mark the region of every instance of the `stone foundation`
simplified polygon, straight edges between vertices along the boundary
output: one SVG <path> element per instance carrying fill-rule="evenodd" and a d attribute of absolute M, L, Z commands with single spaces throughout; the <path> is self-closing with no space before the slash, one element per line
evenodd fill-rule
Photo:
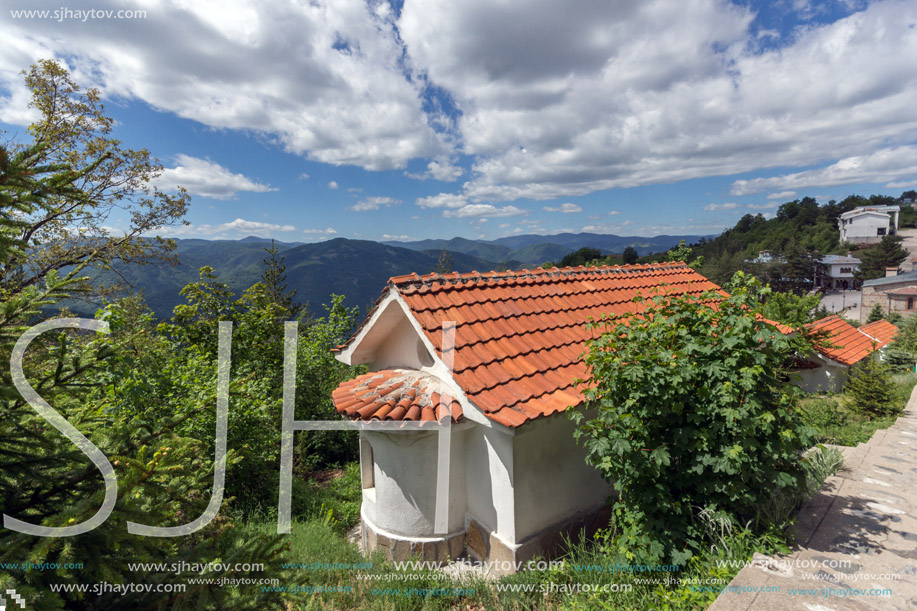
<path fill-rule="evenodd" d="M 446 537 L 430 538 L 416 538 L 404 537 L 388 533 L 383 534 L 364 518 L 361 521 L 361 534 L 362 550 L 366 554 L 379 550 L 383 551 L 388 559 L 398 561 L 416 559 L 424 561 L 443 563 L 459 558 L 464 552 L 464 545 L 465 533 L 461 532 Z"/>
<path fill-rule="evenodd" d="M 365 555 L 381 549 L 388 559 L 397 561 L 416 559 L 424 561 L 443 563 L 460 558 L 466 553 L 475 560 L 492 563 L 491 572 L 499 575 L 513 573 L 518 569 L 524 569 L 527 562 L 537 557 L 551 559 L 561 553 L 564 538 L 568 537 L 575 543 L 584 529 L 586 537 L 591 537 L 601 528 L 609 526 L 610 505 L 604 504 L 542 530 L 518 544 L 507 543 L 473 519 L 469 519 L 466 531 L 439 538 L 412 538 L 381 532 L 364 517 L 360 522 L 362 549 Z"/>
<path fill-rule="evenodd" d="M 517 569 L 524 569 L 527 562 L 537 557 L 550 559 L 560 554 L 566 536 L 574 542 L 578 541 L 581 531 L 585 530 L 585 537 L 591 537 L 601 528 L 608 526 L 611 513 L 610 505 L 604 504 L 592 509 L 578 514 L 562 522 L 553 525 L 529 537 L 518 544 L 512 545 L 505 542 L 474 520 L 470 519 L 465 535 L 465 547 L 469 554 L 477 560 L 494 563 L 492 573 L 501 574 L 515 573 Z"/>

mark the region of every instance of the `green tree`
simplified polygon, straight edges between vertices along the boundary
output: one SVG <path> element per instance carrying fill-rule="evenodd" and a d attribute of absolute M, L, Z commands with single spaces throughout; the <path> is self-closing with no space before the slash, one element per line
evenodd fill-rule
<path fill-rule="evenodd" d="M 599 249 L 590 247 L 584 247 L 564 256 L 558 264 L 558 267 L 569 267 L 584 266 L 589 262 L 603 257 Z"/>
<path fill-rule="evenodd" d="M 454 264 L 454 257 L 443 247 L 439 258 L 433 270 L 433 272 L 440 274 L 446 274 L 452 271 Z"/>
<path fill-rule="evenodd" d="M 225 512 L 192 536 L 170 539 L 132 536 L 126 532 L 126 521 L 163 526 L 186 523 L 206 507 L 212 482 L 213 453 L 205 453 L 202 441 L 180 434 L 183 425 L 214 410 L 215 355 L 198 352 L 196 375 L 181 381 L 193 390 L 193 396 L 185 398 L 187 409 L 176 409 L 173 395 L 157 393 L 155 381 L 167 378 L 175 358 L 153 334 L 152 317 L 132 301 L 106 306 L 96 317 L 109 325 L 110 334 L 57 331 L 44 333 L 32 341 L 22 360 L 24 376 L 13 379 L 10 368 L 0 368 L 0 511 L 34 525 L 53 527 L 81 524 L 96 514 L 105 494 L 99 471 L 75 445 L 52 428 L 13 386 L 26 383 L 113 462 L 119 496 L 109 519 L 89 532 L 71 537 L 35 537 L 5 527 L 0 533 L 0 589 L 14 588 L 38 609 L 176 608 L 268 608 L 280 605 L 280 595 L 253 590 L 242 591 L 186 582 L 191 571 L 131 573 L 127 563 L 148 561 L 205 562 L 218 558 L 226 562 L 270 562 L 282 552 L 281 538 L 274 536 L 239 537 Z M 118 261 L 146 262 L 166 252 L 167 244 L 138 238 L 142 232 L 177 219 L 186 197 L 171 198 L 144 191 L 151 164 L 145 154 L 121 151 L 117 142 L 105 137 L 106 118 L 86 112 L 97 101 L 94 93 L 75 103 L 76 89 L 54 64 L 45 63 L 28 76 L 42 118 L 34 132 L 35 142 L 0 147 L 0 360 L 10 364 L 13 348 L 22 334 L 62 300 L 92 289 L 88 267 L 107 267 Z M 187 584 L 182 593 L 136 592 L 124 597 L 112 592 L 93 597 L 79 592 L 53 592 L 49 583 L 138 582 Z M 130 213 L 132 226 L 124 236 L 111 237 L 99 224 L 118 205 Z M 83 562 L 82 571 L 24 572 L 9 567 L 20 562 Z M 238 460 L 230 450 L 228 462 Z"/>
<path fill-rule="evenodd" d="M 153 186 L 163 167 L 145 150 L 126 149 L 110 135 L 114 121 L 106 115 L 97 90 L 82 91 L 59 64 L 51 60 L 41 60 L 25 74 L 25 82 L 32 92 L 30 107 L 39 112 L 39 119 L 28 128 L 33 143 L 12 143 L 11 152 L 31 151 L 33 167 L 62 167 L 75 174 L 70 189 L 59 193 L 49 193 L 33 202 L 27 215 L 20 219 L 16 232 L 21 247 L 9 253 L 6 265 L 0 267 L 0 285 L 11 292 L 39 284 L 49 274 L 85 264 L 98 269 L 107 269 L 119 263 L 143 264 L 168 257 L 175 244 L 171 240 L 143 237 L 158 228 L 179 222 L 187 208 L 189 197 L 183 189 L 173 196 L 160 192 Z M 78 283 L 69 287 L 70 291 L 99 294 L 103 287 L 90 285 L 89 276 L 81 276 Z M 114 232 L 107 227 L 118 210 L 127 211 L 122 231 Z"/>
<path fill-rule="evenodd" d="M 884 311 L 880 304 L 876 303 L 870 311 L 867 318 L 866 322 L 871 323 L 879 321 L 884 319 Z"/>
<path fill-rule="evenodd" d="M 667 260 L 671 262 L 677 262 L 679 261 L 687 263 L 692 269 L 698 269 L 704 265 L 704 257 L 702 256 L 695 258 L 692 262 L 693 249 L 687 246 L 684 240 L 680 240 L 679 245 L 667 252 Z"/>
<path fill-rule="evenodd" d="M 261 277 L 261 283 L 272 300 L 283 308 L 287 316 L 291 319 L 297 318 L 305 309 L 302 305 L 296 302 L 295 298 L 296 290 L 288 288 L 284 256 L 280 255 L 274 240 L 272 239 L 270 248 L 263 249 L 268 253 L 269 257 L 263 260 L 263 269 Z"/>
<path fill-rule="evenodd" d="M 890 367 L 873 355 L 862 360 L 851 369 L 851 375 L 844 390 L 851 396 L 853 409 L 869 417 L 875 417 L 899 413 L 900 409 L 894 402 Z"/>
<path fill-rule="evenodd" d="M 623 254 L 623 258 L 624 264 L 628 265 L 637 263 L 638 257 L 638 253 L 634 247 L 629 246 L 624 249 Z"/>
<path fill-rule="evenodd" d="M 907 257 L 908 253 L 901 245 L 902 237 L 887 235 L 876 245 L 860 253 L 861 264 L 854 275 L 859 281 L 885 277 L 886 268 L 898 268 Z"/>
<path fill-rule="evenodd" d="M 819 317 L 817 310 L 820 302 L 820 295 L 798 295 L 791 293 L 772 292 L 767 297 L 762 309 L 762 313 L 767 319 L 779 322 L 796 328 L 801 327 L 815 320 Z"/>
<path fill-rule="evenodd" d="M 705 516 L 716 515 L 740 524 L 753 520 L 762 528 L 777 518 L 761 511 L 773 494 L 797 490 L 804 480 L 798 457 L 810 444 L 809 429 L 802 425 L 795 407 L 799 390 L 788 383 L 783 364 L 796 349 L 790 339 L 776 331 L 758 315 L 757 296 L 768 291 L 753 283 L 737 286 L 729 298 L 713 292 L 699 296 L 634 298 L 639 312 L 604 317 L 592 325 L 601 335 L 588 343 L 585 359 L 590 377 L 581 383 L 590 412 L 571 410 L 571 416 L 578 425 L 575 435 L 587 449 L 587 458 L 617 490 L 614 512 L 620 552 L 647 564 L 669 561 L 679 565 L 708 544 Z"/>

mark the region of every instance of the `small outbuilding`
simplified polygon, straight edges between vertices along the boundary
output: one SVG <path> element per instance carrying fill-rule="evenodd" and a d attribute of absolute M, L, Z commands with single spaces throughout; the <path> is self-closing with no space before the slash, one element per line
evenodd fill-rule
<path fill-rule="evenodd" d="M 881 350 L 890 343 L 898 333 L 898 328 L 888 321 L 880 320 L 857 328 L 838 316 L 831 316 L 811 323 L 805 327 L 810 331 L 822 331 L 826 337 L 812 354 L 798 360 L 795 371 L 797 384 L 806 392 L 841 392 L 846 384 L 851 367 L 877 350 Z"/>
<path fill-rule="evenodd" d="M 888 314 L 894 312 L 906 316 L 912 315 L 917 307 L 917 271 L 911 271 L 899 274 L 897 268 L 887 268 L 885 277 L 868 280 L 862 283 L 862 297 L 860 311 L 860 323 L 864 321 L 873 307 L 877 304 Z"/>
<path fill-rule="evenodd" d="M 514 572 L 537 556 L 551 557 L 565 535 L 606 526 L 612 487 L 585 460 L 586 452 L 574 439 L 574 424 L 563 412 L 583 405 L 583 397 L 574 380 L 588 376 L 583 357 L 586 342 L 595 332 L 587 327 L 588 319 L 638 309 L 633 297 L 661 291 L 673 294 L 697 294 L 718 287 L 681 262 L 625 266 L 415 275 L 392 277 L 363 324 L 350 340 L 338 349 L 337 358 L 346 364 L 369 364 L 370 372 L 340 385 L 332 395 L 339 414 L 367 425 L 360 433 L 363 498 L 360 517 L 364 550 L 383 549 L 390 558 L 442 561 L 465 554 L 491 563 L 496 572 Z"/>

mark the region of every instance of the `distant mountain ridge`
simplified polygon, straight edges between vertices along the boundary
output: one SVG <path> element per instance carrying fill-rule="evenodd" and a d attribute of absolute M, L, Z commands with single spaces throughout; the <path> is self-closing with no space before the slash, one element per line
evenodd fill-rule
<path fill-rule="evenodd" d="M 698 236 L 660 236 L 652 238 L 632 238 L 594 234 L 561 234 L 557 236 L 516 236 L 490 242 L 460 238 L 449 240 L 426 240 L 412 243 L 384 242 L 338 238 L 315 243 L 294 243 L 274 242 L 285 263 L 288 287 L 297 291 L 296 298 L 303 303 L 308 302 L 313 313 L 322 316 L 322 305 L 329 303 L 331 294 L 344 294 L 348 305 L 368 309 L 379 295 L 390 277 L 410 273 L 426 274 L 434 270 L 445 246 L 453 260 L 452 270 L 462 272 L 539 267 L 544 261 L 555 261 L 584 245 L 599 248 L 606 252 L 615 252 L 620 244 L 633 245 L 642 254 L 663 251 L 677 244 L 679 240 L 694 241 Z M 259 280 L 271 240 L 251 236 L 238 240 L 177 239 L 175 253 L 180 263 L 176 267 L 163 264 L 117 266 L 116 273 L 102 272 L 97 275 L 104 282 L 127 281 L 136 291 L 142 291 L 149 306 L 162 318 L 170 316 L 173 308 L 184 301 L 179 292 L 183 287 L 199 278 L 199 269 L 204 266 L 213 266 L 220 281 L 225 282 L 237 295 Z"/>
<path fill-rule="evenodd" d="M 449 251 L 470 254 L 497 262 L 515 260 L 527 265 L 539 265 L 546 261 L 558 259 L 569 253 L 584 247 L 598 248 L 604 254 L 620 254 L 629 246 L 635 248 L 640 256 L 666 251 L 677 244 L 682 239 L 689 244 L 710 236 L 690 235 L 675 236 L 665 235 L 651 237 L 631 236 L 619 236 L 611 234 L 579 233 L 562 233 L 553 235 L 528 234 L 499 238 L 495 240 L 472 240 L 458 237 L 450 239 L 431 239 L 409 242 L 382 242 L 388 245 L 423 251 L 445 249 Z"/>

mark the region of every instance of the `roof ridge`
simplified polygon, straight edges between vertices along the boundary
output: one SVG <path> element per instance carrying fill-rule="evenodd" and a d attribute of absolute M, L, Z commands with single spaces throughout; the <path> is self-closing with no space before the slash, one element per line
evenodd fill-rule
<path fill-rule="evenodd" d="M 858 332 L 864 335 L 872 340 L 877 343 L 884 343 L 879 339 L 869 334 L 862 330 L 862 328 L 857 328 Z"/>
<path fill-rule="evenodd" d="M 604 275 L 622 273 L 626 274 L 639 272 L 683 269 L 689 267 L 683 262 L 660 262 L 643 264 L 598 266 L 590 267 L 582 266 L 558 268 L 557 267 L 499 271 L 481 272 L 475 270 L 463 273 L 455 272 L 444 274 L 434 272 L 421 276 L 415 273 L 389 278 L 388 285 L 401 287 L 412 286 L 430 285 L 437 282 L 443 284 L 465 282 L 470 280 L 474 282 L 525 279 L 566 277 L 578 274 Z"/>

